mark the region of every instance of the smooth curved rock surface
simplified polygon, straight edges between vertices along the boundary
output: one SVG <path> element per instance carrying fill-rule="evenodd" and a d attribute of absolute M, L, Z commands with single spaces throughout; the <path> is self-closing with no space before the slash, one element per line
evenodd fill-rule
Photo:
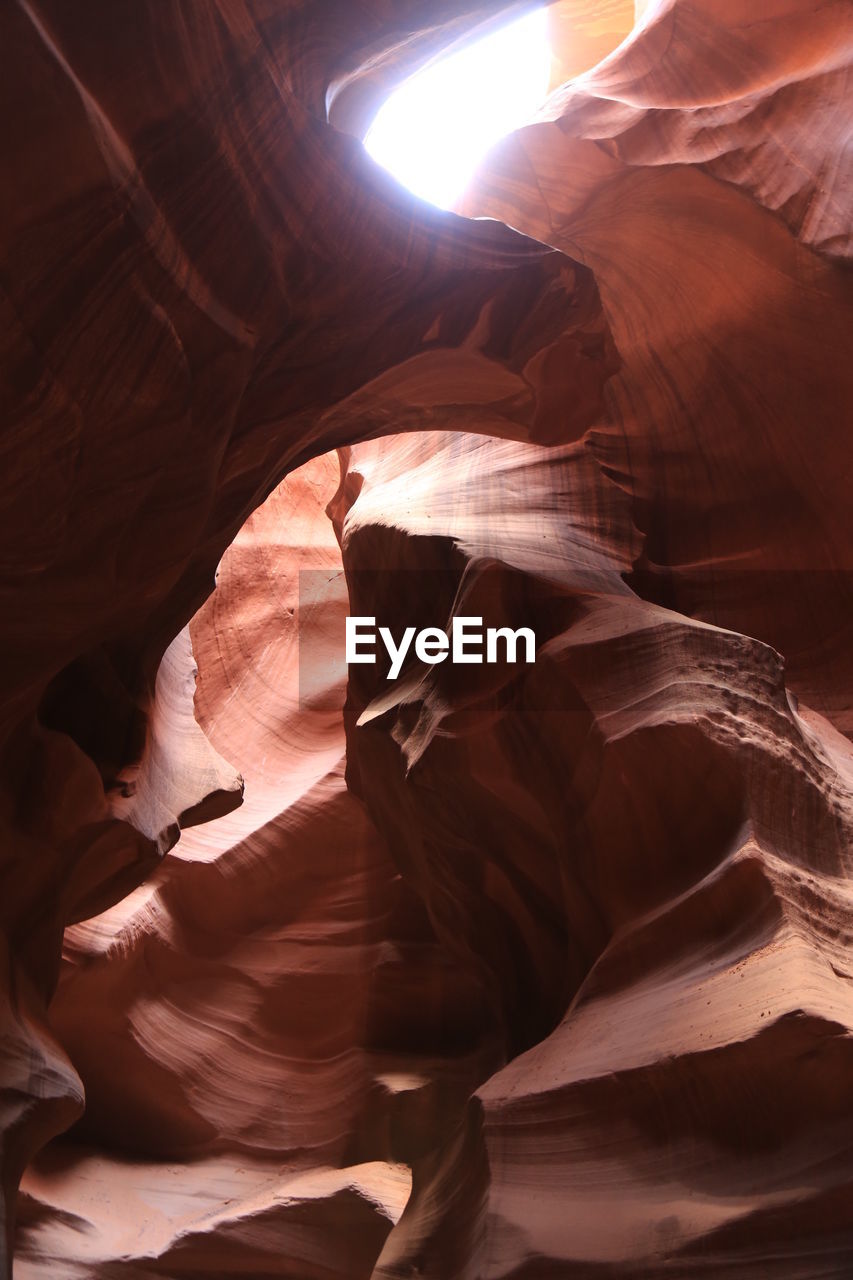
<path fill-rule="evenodd" d="M 310 463 L 285 481 L 249 520 L 219 566 L 217 590 L 191 624 L 192 641 L 201 663 L 195 710 L 209 742 L 239 749 L 247 791 L 246 803 L 230 815 L 188 831 L 149 881 L 106 913 L 66 930 L 62 976 L 51 1006 L 52 1027 L 70 1054 L 85 1090 L 86 1109 L 69 1142 L 52 1145 L 30 1166 L 23 1181 L 16 1274 L 87 1276 L 116 1269 L 129 1276 L 219 1274 L 368 1276 L 410 1193 L 410 1165 L 455 1118 L 474 1084 L 499 1060 L 477 980 L 455 971 L 361 804 L 343 783 L 345 668 L 339 646 L 347 598 L 339 548 L 326 509 L 340 482 L 335 455 Z"/>
<path fill-rule="evenodd" d="M 366 480 L 343 523 L 344 559 L 359 612 L 393 611 L 401 581 L 441 543 L 458 586 L 442 603 L 448 615 L 493 610 L 496 622 L 532 617 L 537 578 L 549 599 L 537 669 L 460 687 L 446 668 L 411 670 L 393 698 L 365 667 L 350 679 L 350 777 L 426 902 L 439 935 L 501 1001 L 511 1063 L 478 1089 L 465 1112 L 464 1137 L 416 1188 L 375 1274 L 483 1277 L 845 1276 L 853 1256 L 847 1208 L 852 1172 L 846 1133 L 851 763 L 849 446 L 842 437 L 853 390 L 845 348 L 850 325 L 851 281 L 837 263 L 849 242 L 849 197 L 838 131 L 849 110 L 849 40 L 836 7 L 783 5 L 755 25 L 739 6 L 648 5 L 632 40 L 604 64 L 554 97 L 543 122 L 504 140 L 485 164 L 463 207 L 507 220 L 592 265 L 623 364 L 607 390 L 609 417 L 555 468 L 546 506 L 565 521 L 553 548 L 536 485 L 524 478 L 529 450 L 508 469 L 499 445 L 444 445 L 444 462 L 413 467 L 409 443 L 395 445 L 396 458 L 353 451 Z M 796 182 L 810 215 L 777 194 Z M 535 565 L 518 546 L 548 544 Z"/>
<path fill-rule="evenodd" d="M 6 409 L 4 440 L 4 659 L 0 684 L 0 753 L 4 891 L 2 925 L 11 1003 L 4 1027 L 11 1064 L 0 1085 L 8 1118 L 3 1163 L 7 1203 L 28 1158 L 80 1108 L 80 1082 L 40 1029 L 55 983 L 64 926 L 119 900 L 147 877 L 187 823 L 223 812 L 239 798 L 239 776 L 204 750 L 188 717 L 178 716 L 171 747 L 157 741 L 156 673 L 165 652 L 212 589 L 216 565 L 249 514 L 288 470 L 340 444 L 431 420 L 528 439 L 581 430 L 600 412 L 602 385 L 617 363 L 589 270 L 493 222 L 472 223 L 423 208 L 374 167 L 357 141 L 336 131 L 323 118 L 326 90 L 338 71 L 338 48 L 363 61 L 372 43 L 389 41 L 399 18 L 378 4 L 374 17 L 344 8 L 202 3 L 189 14 L 155 4 L 95 4 L 81 16 L 50 0 L 17 0 L 0 14 L 5 118 L 16 121 L 4 140 L 2 247 Z M 482 11 L 448 3 L 446 17 L 463 25 Z M 423 4 L 402 20 L 426 30 L 436 21 Z M 568 394 L 559 409 L 551 388 L 555 375 Z"/>
<path fill-rule="evenodd" d="M 850 282 L 850 7 L 825 0 L 776 0 L 759 15 L 743 0 L 647 0 L 633 16 L 619 0 L 562 0 L 553 14 L 559 87 L 537 123 L 502 141 L 483 165 L 462 206 L 477 222 L 428 210 L 369 163 L 355 138 L 386 91 L 417 65 L 523 5 L 202 3 L 183 12 L 98 2 L 84 23 L 67 5 L 20 0 L 0 16 L 9 70 L 3 164 L 17 194 L 3 221 L 8 419 L 2 706 L 4 1192 L 12 1204 L 20 1175 L 16 1276 L 99 1280 L 193 1275 L 405 1280 L 847 1279 L 853 1259 L 849 1098 L 853 761 Z M 346 611 L 401 625 L 447 625 L 455 614 L 536 628 L 534 667 L 407 667 L 391 685 L 380 668 L 341 666 Z"/>

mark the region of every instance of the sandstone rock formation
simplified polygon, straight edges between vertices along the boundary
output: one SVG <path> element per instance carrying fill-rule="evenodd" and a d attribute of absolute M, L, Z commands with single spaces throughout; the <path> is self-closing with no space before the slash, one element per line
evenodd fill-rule
<path fill-rule="evenodd" d="M 9 1259 L 17 1199 L 16 1277 L 431 1277 L 435 1280 L 562 1277 L 842 1278 L 850 1273 L 850 855 L 853 814 L 853 523 L 850 518 L 850 106 L 853 13 L 831 0 L 775 0 L 759 14 L 744 0 L 563 0 L 554 10 L 559 87 L 540 120 L 495 148 L 457 215 L 428 210 L 369 162 L 357 140 L 385 91 L 422 60 L 521 7 L 470 2 L 90 4 L 85 14 L 51 0 L 17 0 L 0 13 L 9 127 L 2 147 L 6 413 L 2 813 L 3 1170 Z M 390 685 L 379 667 L 342 667 L 346 611 L 407 626 L 472 614 L 537 629 L 533 667 L 408 666 Z"/>

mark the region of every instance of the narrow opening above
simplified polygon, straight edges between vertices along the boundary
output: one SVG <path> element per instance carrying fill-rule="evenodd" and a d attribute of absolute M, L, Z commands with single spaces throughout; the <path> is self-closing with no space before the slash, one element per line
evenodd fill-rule
<path fill-rule="evenodd" d="M 443 208 L 451 208 L 460 199 L 481 158 L 499 138 L 531 121 L 547 95 L 551 70 L 551 55 L 547 9 L 542 7 L 431 65 L 404 82 L 382 105 L 364 141 L 370 154 L 412 192 Z"/>

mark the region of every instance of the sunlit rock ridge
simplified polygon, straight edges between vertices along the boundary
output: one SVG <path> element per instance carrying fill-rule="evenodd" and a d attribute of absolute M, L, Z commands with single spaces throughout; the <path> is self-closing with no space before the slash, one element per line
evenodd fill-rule
<path fill-rule="evenodd" d="M 360 141 L 384 98 L 422 64 L 532 7 L 447 0 L 199 0 L 176 6 L 149 0 L 15 0 L 1 9 L 3 352 L 0 815 L 4 1275 L 21 1280 L 273 1280 L 847 1280 L 853 1267 L 853 924 L 853 601 L 850 116 L 853 9 L 826 0 L 566 0 L 552 7 L 554 90 L 534 123 L 499 142 L 452 214 L 426 206 L 370 160 Z M 467 616 L 536 632 L 535 664 L 408 666 L 390 683 L 380 666 L 341 663 L 346 615 L 423 628 Z"/>

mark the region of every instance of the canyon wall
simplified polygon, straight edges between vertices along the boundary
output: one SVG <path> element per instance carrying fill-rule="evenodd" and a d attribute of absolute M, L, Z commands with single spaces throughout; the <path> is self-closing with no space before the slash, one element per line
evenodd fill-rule
<path fill-rule="evenodd" d="M 850 1273 L 850 903 L 853 746 L 851 447 L 850 106 L 853 12 L 838 2 L 653 0 L 642 6 L 579 0 L 555 5 L 556 65 L 565 77 L 538 122 L 504 140 L 484 162 L 457 217 L 419 204 L 369 161 L 357 139 L 385 92 L 420 62 L 520 7 L 455 2 L 286 5 L 212 0 L 179 9 L 96 2 L 82 15 L 56 2 L 19 0 L 0 15 L 7 66 L 2 278 L 7 381 L 2 708 L 3 1163 L 8 1253 L 18 1277 L 542 1278 L 841 1277 Z M 494 625 L 533 625 L 540 645 L 532 667 L 407 666 L 390 685 L 381 667 L 342 666 L 343 616 L 350 611 L 401 627 L 478 614 Z"/>

